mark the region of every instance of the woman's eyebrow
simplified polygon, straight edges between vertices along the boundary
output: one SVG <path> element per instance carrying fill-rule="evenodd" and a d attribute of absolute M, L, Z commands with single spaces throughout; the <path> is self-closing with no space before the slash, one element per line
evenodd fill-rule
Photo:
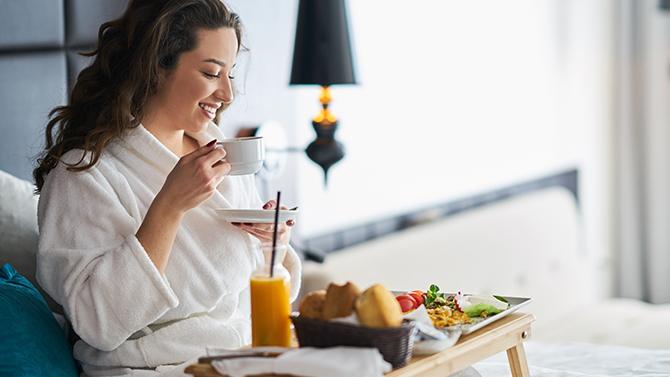
<path fill-rule="evenodd" d="M 226 65 L 225 62 L 212 58 L 207 59 L 203 60 L 203 62 L 207 62 L 214 63 L 223 67 L 227 66 Z"/>

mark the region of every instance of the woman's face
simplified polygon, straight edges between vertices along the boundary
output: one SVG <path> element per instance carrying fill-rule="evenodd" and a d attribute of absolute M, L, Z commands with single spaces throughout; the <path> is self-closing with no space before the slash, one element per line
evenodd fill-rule
<path fill-rule="evenodd" d="M 218 108 L 233 101 L 232 71 L 237 53 L 238 43 L 234 29 L 226 27 L 212 30 L 202 29 L 197 32 L 197 47 L 193 50 L 181 54 L 175 68 L 167 72 L 154 98 L 156 109 L 172 130 L 182 130 L 192 132 L 199 132 L 205 129 L 208 123 L 214 119 Z"/>

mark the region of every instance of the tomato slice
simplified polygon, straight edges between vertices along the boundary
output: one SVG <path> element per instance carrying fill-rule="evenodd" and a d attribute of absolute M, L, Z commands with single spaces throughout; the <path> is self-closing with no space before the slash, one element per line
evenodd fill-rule
<path fill-rule="evenodd" d="M 418 291 L 413 291 L 408 293 L 408 295 L 412 297 L 416 301 L 417 305 L 417 307 L 423 304 L 424 302 L 424 296 L 422 292 Z"/>
<path fill-rule="evenodd" d="M 399 303 L 403 312 L 407 312 L 414 309 L 419 306 L 416 300 L 411 296 L 407 294 L 403 294 L 403 295 L 396 296 L 396 299 Z"/>

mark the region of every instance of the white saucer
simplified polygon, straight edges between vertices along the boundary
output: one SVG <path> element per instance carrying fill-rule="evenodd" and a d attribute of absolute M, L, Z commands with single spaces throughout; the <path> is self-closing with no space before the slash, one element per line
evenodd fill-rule
<path fill-rule="evenodd" d="M 264 223 L 274 223 L 275 210 L 273 209 L 268 210 L 244 209 L 226 209 L 222 208 L 216 210 L 223 218 L 229 222 Z M 279 210 L 279 222 L 285 222 L 289 220 L 295 220 L 297 216 L 298 210 Z"/>

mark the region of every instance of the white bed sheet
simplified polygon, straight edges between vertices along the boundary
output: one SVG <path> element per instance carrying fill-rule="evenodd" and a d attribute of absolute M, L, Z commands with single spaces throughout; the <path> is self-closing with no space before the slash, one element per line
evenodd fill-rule
<path fill-rule="evenodd" d="M 532 329 L 532 339 L 536 341 L 555 342 L 574 342 L 615 345 L 653 349 L 670 349 L 670 304 L 658 305 L 646 303 L 636 300 L 621 298 L 612 298 L 585 305 L 572 307 L 561 317 L 552 321 L 541 321 L 539 317 Z M 579 313 L 579 320 L 575 321 L 574 313 Z M 593 308 L 585 311 L 584 307 Z M 534 309 L 530 307 L 530 313 Z"/>
<path fill-rule="evenodd" d="M 525 347 L 531 376 L 536 377 L 664 377 L 670 376 L 670 349 L 647 349 L 607 345 L 602 345 L 583 343 L 549 343 L 533 341 L 525 342 Z M 501 353 L 474 365 L 475 369 L 484 377 L 510 377 L 510 371 L 505 352 Z"/>

